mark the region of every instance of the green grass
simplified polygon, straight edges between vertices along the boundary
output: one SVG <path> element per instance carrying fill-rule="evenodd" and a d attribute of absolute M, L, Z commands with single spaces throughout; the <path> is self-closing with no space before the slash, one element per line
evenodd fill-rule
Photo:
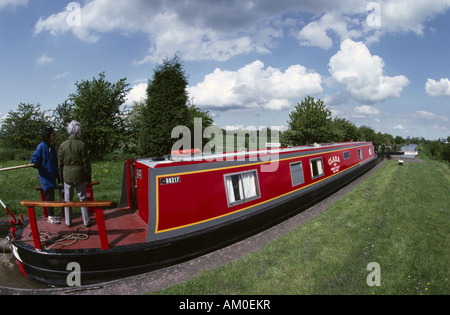
<path fill-rule="evenodd" d="M 11 211 L 16 215 L 22 212 L 26 217 L 27 209 L 20 206 L 20 200 L 40 200 L 40 193 L 34 190 L 34 187 L 40 186 L 37 170 L 31 168 L 4 172 L 0 172 L 0 198 Z M 117 203 L 120 199 L 123 171 L 123 161 L 115 162 L 102 161 L 100 162 L 92 162 L 92 173 L 93 181 L 98 181 L 100 185 L 94 187 L 94 196 L 95 200 L 111 200 Z M 25 165 L 30 162 L 26 160 L 19 161 L 15 160 L 13 161 L 5 161 L 1 163 L 4 168 L 14 166 Z M 5 217 L 8 213 L 0 207 L 0 217 Z M 36 211 L 38 215 L 42 215 L 42 209 L 37 207 Z"/>
<path fill-rule="evenodd" d="M 245 294 L 368 294 L 449 294 L 449 239 L 450 171 L 444 164 L 426 159 L 422 163 L 408 163 L 400 167 L 397 161 L 388 161 L 378 171 L 317 217 L 311 220 L 255 253 L 249 254 L 239 261 L 205 272 L 186 282 L 155 293 L 160 294 Z M 369 262 L 378 262 L 381 270 L 381 286 L 369 287 L 366 280 L 371 271 L 366 271 Z"/>

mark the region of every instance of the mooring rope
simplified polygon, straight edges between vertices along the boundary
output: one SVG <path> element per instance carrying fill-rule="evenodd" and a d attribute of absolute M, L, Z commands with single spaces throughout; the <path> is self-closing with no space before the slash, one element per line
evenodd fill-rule
<path fill-rule="evenodd" d="M 73 233 L 67 235 L 61 236 L 57 233 L 53 232 L 43 231 L 39 232 L 40 241 L 44 242 L 46 250 L 49 250 L 58 245 L 62 247 L 69 246 L 81 241 L 89 239 L 89 234 L 90 230 L 88 228 L 80 227 Z M 88 231 L 85 233 L 78 233 L 79 229 L 84 229 Z M 46 244 L 51 243 L 51 246 Z M 29 236 L 31 238 L 31 232 Z M 64 243 L 67 242 L 69 243 Z"/>

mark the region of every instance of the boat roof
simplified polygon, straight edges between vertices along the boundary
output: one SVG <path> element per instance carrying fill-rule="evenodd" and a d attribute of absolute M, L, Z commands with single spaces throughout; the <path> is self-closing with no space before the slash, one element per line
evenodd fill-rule
<path fill-rule="evenodd" d="M 175 163 L 188 162 L 194 162 L 198 163 L 201 162 L 206 163 L 216 161 L 220 161 L 237 159 L 240 157 L 259 155 L 266 155 L 290 153 L 300 151 L 304 151 L 336 147 L 347 146 L 355 146 L 367 143 L 368 142 L 344 142 L 340 143 L 328 143 L 320 144 L 316 143 L 308 145 L 289 147 L 283 147 L 269 148 L 257 150 L 251 150 L 243 149 L 236 152 L 232 152 L 205 154 L 200 153 L 196 154 L 192 154 L 168 155 L 161 158 L 149 158 L 137 159 L 136 161 L 149 167 L 154 168 L 168 166 L 174 166 Z"/>

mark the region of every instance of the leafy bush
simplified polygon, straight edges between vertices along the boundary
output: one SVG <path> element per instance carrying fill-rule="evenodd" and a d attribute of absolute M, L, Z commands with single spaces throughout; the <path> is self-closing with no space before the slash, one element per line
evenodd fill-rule
<path fill-rule="evenodd" d="M 450 144 L 442 144 L 441 155 L 442 159 L 445 161 L 450 162 Z"/>
<path fill-rule="evenodd" d="M 0 148 L 0 162 L 11 161 L 19 161 L 28 160 L 30 159 L 32 154 L 33 154 L 33 151 L 24 149 L 16 149 L 4 147 Z"/>

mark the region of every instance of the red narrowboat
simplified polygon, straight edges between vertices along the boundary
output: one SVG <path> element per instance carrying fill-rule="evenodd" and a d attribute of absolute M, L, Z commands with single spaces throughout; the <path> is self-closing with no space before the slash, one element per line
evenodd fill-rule
<path fill-rule="evenodd" d="M 167 157 L 131 160 L 125 161 L 124 168 L 121 199 L 116 209 L 107 209 L 112 202 L 71 203 L 72 207 L 83 206 L 92 207 L 92 225 L 86 229 L 81 218 L 74 218 L 72 227 L 48 224 L 45 217 L 35 218 L 34 207 L 64 207 L 68 203 L 21 201 L 22 205 L 28 207 L 28 219 L 22 224 L 18 224 L 11 233 L 14 254 L 20 268 L 27 277 L 56 286 L 72 285 L 71 278 L 78 271 L 81 285 L 92 284 L 125 277 L 161 268 L 194 258 L 233 243 L 261 231 L 298 213 L 331 194 L 373 167 L 378 161 L 371 142 L 349 142 L 286 148 L 281 148 L 207 155 L 196 152 L 178 152 Z"/>

